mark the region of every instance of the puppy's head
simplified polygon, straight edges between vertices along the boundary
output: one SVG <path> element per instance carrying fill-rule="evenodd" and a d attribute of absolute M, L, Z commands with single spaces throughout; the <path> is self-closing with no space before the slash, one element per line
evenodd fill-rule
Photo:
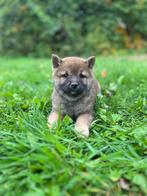
<path fill-rule="evenodd" d="M 95 58 L 94 56 L 90 57 L 87 59 L 85 59 L 77 57 L 67 57 L 62 59 L 56 55 L 53 54 L 52 57 L 53 70 L 53 74 L 54 84 L 57 91 L 64 96 L 64 95 L 70 97 L 75 98 L 75 99 L 80 96 L 86 92 L 91 88 L 92 80 L 92 69 L 95 62 Z"/>

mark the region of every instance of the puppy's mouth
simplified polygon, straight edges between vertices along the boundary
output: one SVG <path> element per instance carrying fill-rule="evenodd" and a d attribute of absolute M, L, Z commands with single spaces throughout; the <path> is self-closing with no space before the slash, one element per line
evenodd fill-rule
<path fill-rule="evenodd" d="M 73 95 L 80 94 L 75 91 L 71 91 L 70 94 Z"/>
<path fill-rule="evenodd" d="M 70 90 L 69 95 L 73 96 L 77 96 L 81 94 L 82 94 L 82 92 L 72 91 L 71 92 Z"/>
<path fill-rule="evenodd" d="M 69 89 L 66 91 L 63 92 L 70 96 L 76 96 L 74 97 L 80 96 L 83 92 L 83 90 L 81 89 L 72 90 L 74 89 Z"/>

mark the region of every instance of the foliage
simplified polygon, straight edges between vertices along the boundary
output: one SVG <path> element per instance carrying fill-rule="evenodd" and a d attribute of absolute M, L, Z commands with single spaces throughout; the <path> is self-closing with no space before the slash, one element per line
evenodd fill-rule
<path fill-rule="evenodd" d="M 1 13 L 0 12 L 1 28 L 0 34 L 1 40 L 0 52 L 3 54 L 20 55 L 26 55 L 47 56 L 52 52 L 57 52 L 63 55 L 67 55 L 93 54 L 104 53 L 102 54 L 114 53 L 119 49 L 139 50 L 143 49 L 146 50 L 147 42 L 146 43 L 147 27 L 147 0 L 99 0 L 101 1 L 93 0 L 38 0 L 34 1 L 30 0 L 17 0 L 13 1 L 9 0 L 3 0 L 0 5 Z"/>
<path fill-rule="evenodd" d="M 78 139 L 73 130 L 74 125 L 67 116 L 62 123 L 60 122 L 57 127 L 49 129 L 47 125 L 47 116 L 51 108 L 51 100 L 50 100 L 52 88 L 51 73 L 51 68 L 47 59 L 18 58 L 18 59 L 0 58 L 0 71 L 2 74 L 0 80 L 0 111 L 1 116 L 0 129 L 0 195 L 68 195 L 100 195 L 147 195 L 147 166 L 146 149 L 147 145 L 146 100 L 147 73 L 146 58 L 142 60 L 138 58 L 139 61 L 128 58 L 110 58 L 98 58 L 94 71 L 101 84 L 103 93 L 103 97 L 97 99 L 95 119 L 91 127 L 90 136 L 88 139 Z"/>

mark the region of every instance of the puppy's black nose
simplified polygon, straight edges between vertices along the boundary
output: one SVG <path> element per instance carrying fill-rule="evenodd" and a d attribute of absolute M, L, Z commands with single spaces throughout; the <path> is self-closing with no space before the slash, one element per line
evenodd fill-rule
<path fill-rule="evenodd" d="M 78 83 L 71 83 L 71 87 L 74 89 L 76 89 L 78 87 Z"/>

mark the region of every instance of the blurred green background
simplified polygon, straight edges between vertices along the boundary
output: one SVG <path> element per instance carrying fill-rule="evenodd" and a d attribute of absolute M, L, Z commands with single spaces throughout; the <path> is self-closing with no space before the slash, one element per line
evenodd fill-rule
<path fill-rule="evenodd" d="M 59 53 L 59 54 L 64 56 L 73 55 L 88 55 L 92 54 L 96 55 L 103 54 L 114 54 L 120 51 L 130 53 L 134 52 L 143 53 L 147 51 L 147 0 L 33 0 L 0 0 L 0 55 L 27 56 L 36 56 L 41 57 L 48 56 L 53 52 Z"/>

